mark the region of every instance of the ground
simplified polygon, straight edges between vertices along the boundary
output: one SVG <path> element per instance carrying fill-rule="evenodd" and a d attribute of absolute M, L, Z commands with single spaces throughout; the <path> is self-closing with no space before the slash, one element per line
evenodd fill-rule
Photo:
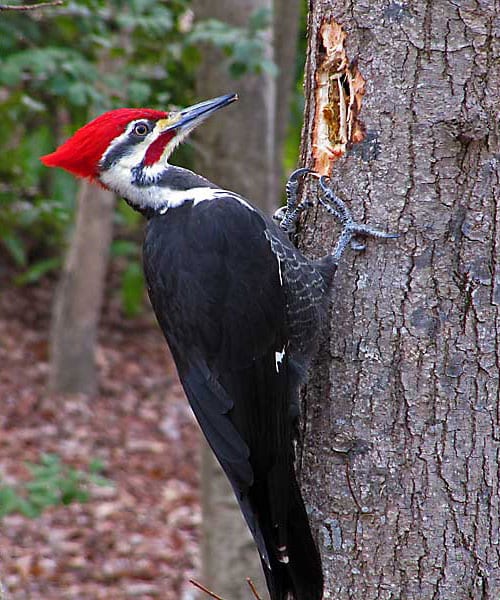
<path fill-rule="evenodd" d="M 58 397 L 45 391 L 48 366 L 48 333 L 53 284 L 45 281 L 34 287 L 3 285 L 0 294 L 0 477 L 4 484 L 16 485 L 30 477 L 25 461 L 38 462 L 42 453 L 57 453 L 66 464 L 85 470 L 92 459 L 101 459 L 105 465 L 104 475 L 114 483 L 104 487 L 92 486 L 90 502 L 49 508 L 38 518 L 30 519 L 15 513 L 4 517 L 0 523 L 0 580 L 7 590 L 4 596 L 10 600 L 100 600 L 127 600 L 131 598 L 173 600 L 193 598 L 193 589 L 188 580 L 197 574 L 199 561 L 198 546 L 200 515 L 198 469 L 199 465 L 198 430 L 176 377 L 174 366 L 152 315 L 148 312 L 132 320 L 123 318 L 112 293 L 108 298 L 102 321 L 97 354 L 100 376 L 100 391 L 97 397 Z"/>

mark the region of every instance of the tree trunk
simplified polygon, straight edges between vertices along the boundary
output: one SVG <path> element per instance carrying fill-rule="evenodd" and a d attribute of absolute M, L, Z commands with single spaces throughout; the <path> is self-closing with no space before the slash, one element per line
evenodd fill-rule
<path fill-rule="evenodd" d="M 225 57 L 219 49 L 204 45 L 202 65 L 199 70 L 200 75 L 197 81 L 197 93 L 199 97 L 214 97 L 227 92 L 236 92 L 239 96 L 238 105 L 221 113 L 215 118 L 204 123 L 203 128 L 196 132 L 195 137 L 201 141 L 202 150 L 197 157 L 197 170 L 202 174 L 214 179 L 217 184 L 237 192 L 268 212 L 272 211 L 276 204 L 275 143 L 276 111 L 276 81 L 268 72 L 260 75 L 248 74 L 236 80 L 232 79 L 227 71 Z M 236 26 L 246 26 L 250 15 L 260 8 L 272 8 L 272 0 L 219 0 L 211 2 L 204 0 L 195 0 L 192 5 L 197 19 L 215 18 Z M 273 59 L 272 30 L 268 31 L 268 58 Z"/>
<path fill-rule="evenodd" d="M 109 250 L 112 236 L 112 225 L 114 198 L 112 193 L 87 182 L 83 181 L 80 185 L 77 201 L 77 215 L 74 233 L 54 301 L 51 331 L 51 362 L 49 386 L 52 390 L 65 393 L 83 393 L 91 395 L 97 391 L 97 379 L 94 354 L 98 323 L 101 309 Z"/>
<path fill-rule="evenodd" d="M 346 252 L 335 280 L 329 325 L 304 394 L 304 443 L 301 455 L 302 483 L 324 560 L 326 598 L 375 600 L 500 599 L 499 478 L 500 423 L 499 390 L 500 219 L 496 204 L 500 198 L 499 100 L 500 96 L 500 26 L 498 1 L 401 3 L 319 0 L 310 3 L 306 118 L 302 162 L 326 172 L 333 166 L 331 186 L 348 202 L 358 220 L 402 234 L 398 240 L 368 241 L 365 253 Z M 305 254 L 320 255 L 330 250 L 340 230 L 320 208 L 307 215 L 300 235 Z M 355 121 L 361 100 L 360 116 L 367 132 Z"/>
<path fill-rule="evenodd" d="M 281 71 L 286 73 L 285 81 L 279 83 L 267 74 L 245 76 L 237 80 L 231 79 L 227 72 L 222 53 L 214 48 L 204 47 L 197 92 L 200 99 L 216 96 L 228 91 L 238 92 L 240 99 L 235 107 L 206 122 L 195 134 L 198 143 L 197 170 L 221 186 L 238 192 L 269 213 L 277 207 L 279 200 L 279 183 L 281 179 L 281 164 L 277 157 L 281 155 L 289 112 L 288 107 L 293 80 L 295 54 L 298 13 L 298 0 L 289 3 L 289 15 L 278 12 L 281 25 L 280 45 L 275 54 Z M 266 588 L 258 554 L 227 479 L 210 450 L 204 444 L 202 464 L 202 507 L 203 511 L 202 576 L 204 583 L 224 598 L 231 600 L 246 600 L 251 593 L 245 579 L 250 576 L 262 594 Z M 208 3 L 203 0 L 194 0 L 193 7 L 197 19 L 216 18 L 237 26 L 245 26 L 249 17 L 256 9 L 272 6 L 271 0 L 247 0 L 238 2 L 223 0 Z M 274 51 L 271 30 L 269 36 L 268 56 L 272 59 Z M 288 36 L 289 52 L 283 45 L 283 40 Z"/>

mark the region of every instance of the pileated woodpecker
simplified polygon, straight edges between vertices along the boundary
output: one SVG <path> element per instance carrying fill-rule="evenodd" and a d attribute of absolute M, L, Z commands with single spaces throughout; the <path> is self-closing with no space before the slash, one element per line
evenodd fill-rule
<path fill-rule="evenodd" d="M 54 152 L 41 158 L 45 166 L 62 167 L 77 176 L 87 178 L 119 194 L 148 220 L 143 256 L 149 295 L 158 321 L 174 357 L 182 385 L 205 436 L 230 481 L 245 518 L 258 547 L 272 600 L 322 600 L 323 586 L 321 560 L 312 536 L 294 469 L 293 438 L 299 410 L 298 389 L 306 374 L 328 301 L 332 279 L 344 247 L 358 235 L 392 236 L 353 222 L 350 212 L 321 179 L 319 199 L 344 226 L 335 253 L 315 261 L 306 258 L 292 245 L 287 234 L 307 203 L 297 204 L 296 194 L 299 178 L 310 170 L 298 169 L 287 184 L 288 207 L 278 215 L 280 224 L 267 217 L 238 194 L 225 190 L 189 170 L 167 163 L 175 147 L 210 114 L 234 101 L 237 95 L 226 95 L 171 113 L 148 109 L 120 109 L 107 112 L 84 126 Z"/>

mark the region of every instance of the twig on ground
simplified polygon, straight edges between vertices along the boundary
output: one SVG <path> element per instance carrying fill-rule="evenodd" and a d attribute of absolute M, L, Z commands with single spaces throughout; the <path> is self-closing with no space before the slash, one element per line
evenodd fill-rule
<path fill-rule="evenodd" d="M 224 599 L 204 586 L 200 583 L 192 579 L 189 579 L 190 583 L 207 594 L 208 595 L 216 600 L 224 600 Z"/>
<path fill-rule="evenodd" d="M 246 579 L 246 580 L 252 592 L 256 599 L 257 600 L 262 600 L 261 596 L 259 595 L 253 582 L 248 576 Z"/>

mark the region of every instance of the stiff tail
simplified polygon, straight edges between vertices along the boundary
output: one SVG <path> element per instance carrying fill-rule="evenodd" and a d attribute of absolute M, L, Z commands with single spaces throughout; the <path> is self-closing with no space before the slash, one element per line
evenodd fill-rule
<path fill-rule="evenodd" d="M 272 508 L 260 506 L 255 507 L 262 510 L 257 510 L 258 534 L 255 538 L 258 546 L 265 545 L 265 552 L 260 548 L 263 567 L 270 595 L 271 600 L 321 600 L 323 596 L 323 579 L 321 559 L 310 529 L 308 518 L 298 484 L 295 477 L 293 466 L 289 466 L 288 487 L 285 493 L 287 497 L 287 517 L 282 522 L 285 528 L 284 535 L 277 536 L 276 525 L 272 526 L 271 521 L 263 516 L 274 513 Z M 267 495 L 267 502 L 273 502 L 272 494 Z"/>

